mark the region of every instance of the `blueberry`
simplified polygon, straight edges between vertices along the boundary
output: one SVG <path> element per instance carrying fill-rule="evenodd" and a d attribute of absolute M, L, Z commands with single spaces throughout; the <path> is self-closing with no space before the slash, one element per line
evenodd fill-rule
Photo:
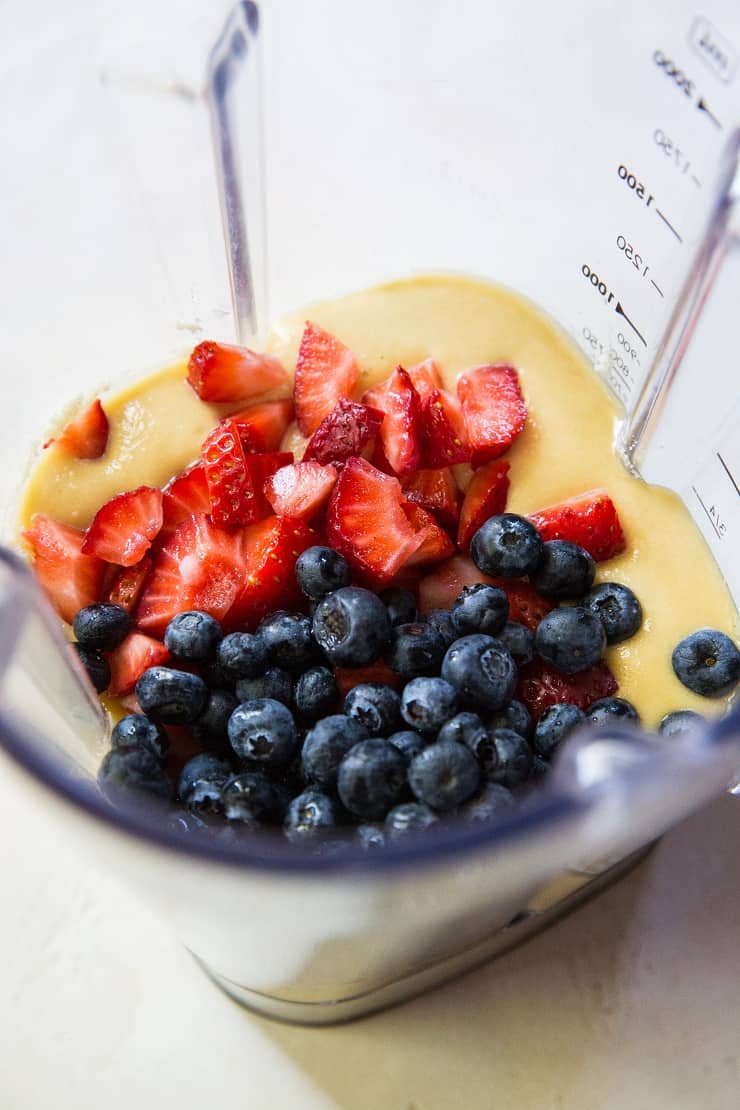
<path fill-rule="evenodd" d="M 390 810 L 385 819 L 385 829 L 388 836 L 392 841 L 404 837 L 409 834 L 424 832 L 433 825 L 439 823 L 439 818 L 427 804 L 415 802 L 407 802 L 396 806 Z"/>
<path fill-rule="evenodd" d="M 369 736 L 386 736 L 400 726 L 400 698 L 397 692 L 386 684 L 374 682 L 358 684 L 346 694 L 342 711 L 348 716 L 360 722 L 367 730 Z"/>
<path fill-rule="evenodd" d="M 498 577 L 513 578 L 529 575 L 536 569 L 542 555 L 543 543 L 536 529 L 526 518 L 508 513 L 490 517 L 473 536 L 470 552 L 473 562 L 483 573 Z"/>
<path fill-rule="evenodd" d="M 182 768 L 178 783 L 178 796 L 183 805 L 192 812 L 203 814 L 222 814 L 221 790 L 231 773 L 231 769 L 228 763 L 211 753 L 202 753 L 189 759 Z"/>
<path fill-rule="evenodd" d="M 456 599 L 451 610 L 452 622 L 459 636 L 476 633 L 495 635 L 504 628 L 509 614 L 509 603 L 506 593 L 497 587 L 481 583 L 465 586 Z"/>
<path fill-rule="evenodd" d="M 167 724 L 190 724 L 205 710 L 208 695 L 208 689 L 203 679 L 194 674 L 164 667 L 156 666 L 147 669 L 138 680 L 135 687 L 136 697 L 143 712 L 154 719 Z"/>
<path fill-rule="evenodd" d="M 476 709 L 487 711 L 498 711 L 511 700 L 517 677 L 517 670 L 511 655 L 501 642 L 487 635 L 477 634 L 460 638 L 449 648 L 443 660 L 441 672 L 443 677 L 457 688 L 462 701 Z"/>
<path fill-rule="evenodd" d="M 391 808 L 402 800 L 406 784 L 406 762 L 400 751 L 384 739 L 372 738 L 361 741 L 352 747 L 340 764 L 337 781 L 339 797 L 346 808 L 355 815 L 364 819 L 376 819 L 384 817 Z"/>
<path fill-rule="evenodd" d="M 533 754 L 532 765 L 529 777 L 531 781 L 537 780 L 545 776 L 552 769 L 549 761 L 538 754 Z"/>
<path fill-rule="evenodd" d="M 169 739 L 165 731 L 143 714 L 130 714 L 119 720 L 113 728 L 111 736 L 111 748 L 116 748 L 132 746 L 140 746 L 146 748 L 160 761 L 164 760 L 169 750 Z"/>
<path fill-rule="evenodd" d="M 570 703 L 558 703 L 544 710 L 537 722 L 532 743 L 535 752 L 546 759 L 550 759 L 565 737 L 576 727 L 586 719 L 582 710 Z"/>
<path fill-rule="evenodd" d="M 401 713 L 404 720 L 416 730 L 423 733 L 436 733 L 448 719 L 454 715 L 457 709 L 458 695 L 456 688 L 449 682 L 440 677 L 420 677 L 411 680 L 404 688 L 401 699 Z"/>
<path fill-rule="evenodd" d="M 303 718 L 309 721 L 315 721 L 333 712 L 336 707 L 339 696 L 339 691 L 333 672 L 326 667 L 318 666 L 311 668 L 298 678 L 295 688 L 294 697 L 296 708 Z"/>
<path fill-rule="evenodd" d="M 536 569 L 529 576 L 532 584 L 539 593 L 546 597 L 559 600 L 578 599 L 590 590 L 593 583 L 595 571 L 595 563 L 590 554 L 581 547 L 569 541 L 561 540 L 553 540 L 544 543 L 542 557 Z"/>
<path fill-rule="evenodd" d="M 301 758 L 302 771 L 307 781 L 314 782 L 327 789 L 335 789 L 339 764 L 352 747 L 369 736 L 366 727 L 358 721 L 342 714 L 336 714 L 319 720 L 307 734 L 304 741 Z"/>
<path fill-rule="evenodd" d="M 438 632 L 442 638 L 446 649 L 459 637 L 453 623 L 450 611 L 443 609 L 431 609 L 424 616 L 424 621 Z"/>
<path fill-rule="evenodd" d="M 266 668 L 263 674 L 256 677 L 240 679 L 236 685 L 236 696 L 241 701 L 249 701 L 258 698 L 269 698 L 280 702 L 287 706 L 291 705 L 293 701 L 293 680 L 287 672 L 277 667 Z"/>
<path fill-rule="evenodd" d="M 431 624 L 418 622 L 401 625 L 393 629 L 391 645 L 387 658 L 389 665 L 394 672 L 405 679 L 437 673 L 445 651 L 445 642 L 440 634 Z"/>
<path fill-rule="evenodd" d="M 379 595 L 387 609 L 390 622 L 392 627 L 409 624 L 417 620 L 416 598 L 410 591 L 396 587 L 392 587 L 382 591 Z"/>
<path fill-rule="evenodd" d="M 181 612 L 171 619 L 164 633 L 164 643 L 174 657 L 191 662 L 204 662 L 213 658 L 223 635 L 220 623 L 208 613 L 195 610 Z"/>
<path fill-rule="evenodd" d="M 507 621 L 502 630 L 497 633 L 497 637 L 508 650 L 518 667 L 524 666 L 534 658 L 535 648 L 534 635 L 525 625 L 515 621 Z"/>
<path fill-rule="evenodd" d="M 357 826 L 355 832 L 356 837 L 362 848 L 368 851 L 372 851 L 384 848 L 386 843 L 386 839 L 385 832 L 382 826 L 368 823 Z"/>
<path fill-rule="evenodd" d="M 416 798 L 437 810 L 447 812 L 467 801 L 477 791 L 480 780 L 480 766 L 469 748 L 453 740 L 442 740 L 429 745 L 413 760 L 408 770 L 408 781 Z"/>
<path fill-rule="evenodd" d="M 97 603 L 81 608 L 75 615 L 72 626 L 76 640 L 84 647 L 101 651 L 112 651 L 121 643 L 131 629 L 132 622 L 129 613 L 121 606 L 109 603 Z"/>
<path fill-rule="evenodd" d="M 706 723 L 704 718 L 699 714 L 693 711 L 684 709 L 671 712 L 664 716 L 660 722 L 659 731 L 662 735 L 671 736 L 676 735 Z"/>
<path fill-rule="evenodd" d="M 218 645 L 216 657 L 217 663 L 225 677 L 232 683 L 244 678 L 255 678 L 262 674 L 267 666 L 267 648 L 263 640 L 259 635 L 243 632 L 234 632 L 225 636 Z"/>
<path fill-rule="evenodd" d="M 574 674 L 588 669 L 600 659 L 606 646 L 606 636 L 602 622 L 588 610 L 581 607 L 561 608 L 553 610 L 541 620 L 535 634 L 535 645 L 540 656 L 556 670 L 566 674 Z"/>
<path fill-rule="evenodd" d="M 672 655 L 673 669 L 681 683 L 694 693 L 707 697 L 719 697 L 729 694 L 734 688 L 740 678 L 740 652 L 732 640 L 721 631 L 710 629 L 701 629 L 684 638 L 675 648 Z"/>
<path fill-rule="evenodd" d="M 274 786 L 264 774 L 258 771 L 247 771 L 231 777 L 223 785 L 221 791 L 221 804 L 225 818 L 252 826 L 268 823 L 276 817 L 279 809 L 279 799 Z"/>
<path fill-rule="evenodd" d="M 499 728 L 512 729 L 528 740 L 532 733 L 532 719 L 528 709 L 522 702 L 512 699 L 504 708 L 486 718 L 486 726 L 489 731 Z"/>
<path fill-rule="evenodd" d="M 108 687 L 111 680 L 111 670 L 108 662 L 98 650 L 86 647 L 78 643 L 73 643 L 73 647 L 93 686 L 97 693 L 103 693 Z"/>
<path fill-rule="evenodd" d="M 322 546 L 314 546 L 307 549 L 299 555 L 295 565 L 295 573 L 298 586 L 305 596 L 312 600 L 318 601 L 328 594 L 343 587 L 348 586 L 351 580 L 351 569 L 345 558 L 331 548 Z"/>
<path fill-rule="evenodd" d="M 469 822 L 486 822 L 516 807 L 516 801 L 514 796 L 508 788 L 498 783 L 485 782 L 480 792 L 461 808 L 460 815 L 463 819 Z"/>
<path fill-rule="evenodd" d="M 605 631 L 608 645 L 617 644 L 633 636 L 641 626 L 643 613 L 640 602 L 632 591 L 627 586 L 617 583 L 606 582 L 596 585 L 584 598 L 582 604 L 602 621 Z"/>
<path fill-rule="evenodd" d="M 258 634 L 263 640 L 271 663 L 292 674 L 300 674 L 316 660 L 317 653 L 316 646 L 311 633 L 311 620 L 303 614 L 285 611 L 276 611 L 263 618 L 258 628 Z"/>
<path fill-rule="evenodd" d="M 147 748 L 137 745 L 116 748 L 108 752 L 101 764 L 98 774 L 98 781 L 103 790 L 123 790 L 137 793 L 152 794 L 165 799 L 171 799 L 173 794 L 171 783 L 164 771 L 158 758 Z"/>
<path fill-rule="evenodd" d="M 632 704 L 625 699 L 617 697 L 605 697 L 594 702 L 587 708 L 585 716 L 588 721 L 594 724 L 606 724 L 618 721 L 625 721 L 639 723 L 640 719 L 638 712 Z"/>
<path fill-rule="evenodd" d="M 229 690 L 233 692 L 234 686 L 234 681 L 227 672 L 217 661 L 212 661 L 204 664 L 199 667 L 199 672 L 210 689 Z"/>
<path fill-rule="evenodd" d="M 498 752 L 493 736 L 493 731 L 485 730 L 481 733 L 476 733 L 470 736 L 466 745 L 475 757 L 483 773 L 487 775 L 498 768 L 499 760 Z"/>
<path fill-rule="evenodd" d="M 331 798 L 318 790 L 310 789 L 293 798 L 288 806 L 284 820 L 284 830 L 287 837 L 295 842 L 321 834 L 322 830 L 333 828 L 336 824 L 335 804 Z"/>
<path fill-rule="evenodd" d="M 267 698 L 258 698 L 239 704 L 230 717 L 228 725 L 228 735 L 233 750 L 240 759 L 268 768 L 286 766 L 296 750 L 298 740 L 296 726 L 290 710 L 278 700 Z"/>
<path fill-rule="evenodd" d="M 515 731 L 508 729 L 496 729 L 489 734 L 496 752 L 496 761 L 485 769 L 488 780 L 509 787 L 516 786 L 526 781 L 531 772 L 533 764 L 533 754 L 526 740 Z"/>
<path fill-rule="evenodd" d="M 425 739 L 417 732 L 410 730 L 404 730 L 392 734 L 388 737 L 388 741 L 401 752 L 405 759 L 407 764 L 422 750 L 425 745 Z"/>
<path fill-rule="evenodd" d="M 366 589 L 358 587 L 344 587 L 328 595 L 319 603 L 313 617 L 313 636 L 332 664 L 345 667 L 360 667 L 376 660 L 390 641 L 391 626 L 386 608 L 378 596 Z"/>
<path fill-rule="evenodd" d="M 222 690 L 210 690 L 205 709 L 197 719 L 190 727 L 192 735 L 201 743 L 204 748 L 216 750 L 225 754 L 229 752 L 228 723 L 231 715 L 239 703 L 236 697 L 228 691 Z"/>
<path fill-rule="evenodd" d="M 451 740 L 465 745 L 472 748 L 475 742 L 487 734 L 486 729 L 480 717 L 472 712 L 461 712 L 450 718 L 441 728 L 436 739 L 440 741 L 447 741 Z"/>

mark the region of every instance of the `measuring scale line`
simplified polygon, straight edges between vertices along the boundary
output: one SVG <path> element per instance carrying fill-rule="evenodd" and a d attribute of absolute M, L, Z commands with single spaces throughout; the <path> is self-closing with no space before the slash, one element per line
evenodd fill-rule
<path fill-rule="evenodd" d="M 737 494 L 740 496 L 740 491 L 734 477 L 727 464 L 720 453 L 716 452 L 719 461 L 725 471 Z"/>
<path fill-rule="evenodd" d="M 705 114 L 715 125 L 718 129 L 722 129 L 722 125 L 716 116 L 711 112 L 703 98 L 700 98 L 697 103 L 697 108 Z"/>
<path fill-rule="evenodd" d="M 623 308 L 620 301 L 617 301 L 615 309 L 616 313 L 622 316 L 630 326 L 641 341 L 646 348 L 648 344 L 638 329 L 626 313 Z"/>
<path fill-rule="evenodd" d="M 661 297 L 665 297 L 662 291 L 655 281 L 651 278 L 651 282 L 654 287 Z"/>
<path fill-rule="evenodd" d="M 663 213 L 656 207 L 655 210 L 657 214 L 681 244 L 683 242 L 682 238 L 675 228 Z"/>
<path fill-rule="evenodd" d="M 723 538 L 715 521 L 698 492 L 696 488 L 692 484 L 691 488 L 710 523 L 715 533 L 720 540 Z"/>

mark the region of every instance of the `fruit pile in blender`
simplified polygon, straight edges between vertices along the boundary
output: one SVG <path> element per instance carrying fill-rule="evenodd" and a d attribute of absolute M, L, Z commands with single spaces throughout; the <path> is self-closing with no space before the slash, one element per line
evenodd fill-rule
<path fill-rule="evenodd" d="M 105 793 L 141 792 L 178 802 L 191 822 L 245 829 L 280 826 L 291 840 L 328 844 L 339 830 L 369 848 L 458 818 L 484 822 L 514 805 L 523 788 L 547 772 L 557 747 L 582 721 L 639 721 L 636 707 L 617 695 L 617 683 L 603 657 L 606 647 L 632 637 L 643 621 L 640 602 L 626 585 L 610 582 L 594 585 L 595 564 L 625 550 L 617 509 L 606 491 L 590 491 L 526 517 L 505 512 L 510 478 L 505 453 L 525 426 L 527 411 L 516 370 L 509 365 L 481 365 L 460 375 L 455 394 L 445 389 L 433 360 L 402 368 L 357 399 L 358 367 L 352 352 L 335 337 L 310 322 L 302 336 L 291 399 L 258 400 L 288 386 L 287 373 L 273 357 L 206 341 L 191 354 L 186 379 L 203 401 L 246 404 L 214 427 L 193 464 L 161 489 L 144 486 L 120 494 L 102 506 L 85 532 L 37 515 L 26 534 L 36 574 L 61 617 L 72 625 L 77 653 L 97 691 L 120 701 L 129 713 L 116 723 L 98 778 Z M 725 695 L 740 677 L 740 652 L 724 634 L 706 628 L 684 639 L 673 654 L 674 671 L 689 689 L 709 697 Z M 98 400 L 64 430 L 56 442 L 76 457 L 99 457 L 105 450 L 109 425 Z M 294 417 L 307 445 L 300 461 L 279 448 Z M 684 709 L 664 718 L 662 732 L 680 731 L 698 716 Z M 463 495 L 451 468 L 470 463 L 472 476 Z"/>

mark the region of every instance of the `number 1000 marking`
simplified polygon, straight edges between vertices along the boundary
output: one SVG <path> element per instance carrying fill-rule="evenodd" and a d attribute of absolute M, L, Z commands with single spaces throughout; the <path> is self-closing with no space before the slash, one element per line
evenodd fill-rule
<path fill-rule="evenodd" d="M 607 304 L 611 304 L 614 299 L 614 294 L 608 288 L 605 282 L 601 280 L 598 274 L 592 270 L 587 264 L 583 264 L 581 268 L 582 274 L 589 280 L 591 285 L 605 298 Z"/>

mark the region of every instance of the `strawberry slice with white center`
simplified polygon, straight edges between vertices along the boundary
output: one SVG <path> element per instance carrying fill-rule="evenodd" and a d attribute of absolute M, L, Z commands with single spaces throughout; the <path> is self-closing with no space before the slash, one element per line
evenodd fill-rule
<path fill-rule="evenodd" d="M 283 399 L 252 405 L 223 419 L 223 423 L 228 422 L 236 427 L 245 453 L 255 452 L 272 452 L 278 450 L 293 417 L 293 403 L 291 399 Z"/>
<path fill-rule="evenodd" d="M 227 422 L 216 426 L 203 443 L 201 456 L 208 492 L 211 514 L 215 523 L 223 527 L 250 523 L 259 518 L 259 503 L 239 436 L 234 426 Z"/>
<path fill-rule="evenodd" d="M 155 556 L 153 568 L 141 596 L 136 612 L 136 625 L 142 631 L 157 638 L 163 636 L 168 623 L 179 612 L 192 609 L 203 610 L 220 621 L 226 616 L 244 585 L 246 575 L 243 530 L 228 531 L 217 526 L 205 515 L 198 514 L 181 523 Z"/>
<path fill-rule="evenodd" d="M 161 529 L 163 520 L 163 499 L 162 490 L 145 485 L 115 496 L 98 511 L 88 529 L 82 547 L 83 554 L 96 556 L 108 562 L 126 567 L 134 565 L 144 556 Z"/>
<path fill-rule="evenodd" d="M 421 413 L 422 463 L 425 468 L 441 468 L 470 460 L 471 452 L 468 442 L 465 424 L 458 399 L 445 390 L 434 389 L 430 391 L 421 402 Z"/>
<path fill-rule="evenodd" d="M 345 465 L 332 494 L 327 515 L 326 532 L 329 544 L 342 554 L 359 573 L 378 584 L 387 583 L 422 544 L 424 536 L 413 528 L 404 511 L 404 495 L 398 480 L 381 472 L 362 458 L 351 458 Z"/>
<path fill-rule="evenodd" d="M 597 561 L 607 560 L 623 551 L 625 547 L 624 535 L 615 505 L 605 490 L 592 490 L 530 515 L 530 519 L 544 540 L 568 540 L 584 548 Z"/>
<path fill-rule="evenodd" d="M 385 418 L 382 412 L 363 403 L 354 402 L 341 398 L 333 410 L 321 422 L 311 437 L 306 447 L 303 457 L 305 461 L 314 461 L 324 464 L 335 464 L 340 465 L 348 458 L 362 453 L 366 446 L 376 438 Z"/>
<path fill-rule="evenodd" d="M 233 403 L 254 398 L 276 389 L 283 388 L 288 384 L 288 375 L 279 361 L 271 356 L 254 352 L 248 348 L 211 341 L 204 341 L 197 345 L 191 353 L 188 365 L 187 381 L 202 400 L 213 403 Z"/>
<path fill-rule="evenodd" d="M 250 481 L 255 494 L 255 506 L 251 523 L 262 519 L 272 514 L 273 510 L 265 494 L 266 484 L 273 475 L 283 468 L 293 463 L 294 455 L 290 452 L 265 452 L 245 455 L 246 464 L 250 477 Z"/>
<path fill-rule="evenodd" d="M 398 476 L 407 475 L 418 469 L 422 457 L 421 438 L 420 407 L 419 396 L 408 373 L 399 365 L 392 375 L 385 381 L 367 392 L 363 398 L 363 402 L 382 412 L 384 417 L 379 433 L 385 458 Z"/>
<path fill-rule="evenodd" d="M 444 528 L 456 532 L 460 511 L 458 487 L 450 468 L 438 468 L 436 469 L 421 469 L 402 482 L 406 499 L 433 513 Z"/>
<path fill-rule="evenodd" d="M 195 513 L 210 513 L 211 505 L 204 467 L 201 461 L 192 465 L 169 481 L 163 490 L 163 522 L 160 534 L 160 539 L 170 536 L 177 525 Z"/>
<path fill-rule="evenodd" d="M 313 461 L 303 461 L 280 468 L 265 482 L 265 495 L 273 510 L 277 515 L 310 520 L 322 507 L 327 500 L 337 479 L 337 469 L 330 465 L 325 466 Z"/>
<path fill-rule="evenodd" d="M 68 454 L 79 459 L 95 459 L 101 457 L 106 449 L 109 433 L 109 422 L 99 398 L 95 400 L 72 421 L 65 426 L 59 436 L 48 441 L 43 446 L 47 447 L 54 443 Z"/>
<path fill-rule="evenodd" d="M 242 586 L 224 621 L 224 629 L 253 629 L 266 614 L 278 609 L 295 608 L 301 604 L 302 598 L 295 578 L 295 563 L 299 555 L 307 548 L 316 544 L 318 536 L 301 520 L 271 516 L 242 530 L 241 537 L 242 552 L 241 563 L 243 573 Z"/>
<path fill-rule="evenodd" d="M 84 535 L 82 531 L 55 521 L 41 514 L 36 514 L 32 519 L 30 528 L 21 534 L 32 549 L 34 573 L 56 611 L 64 621 L 71 623 L 78 610 L 99 600 L 106 568 L 105 562 L 95 556 L 84 554 L 82 550 Z"/>
<path fill-rule="evenodd" d="M 163 665 L 169 661 L 170 654 L 164 643 L 141 633 L 135 631 L 128 634 L 119 646 L 109 655 L 108 659 L 111 670 L 111 680 L 108 690 L 109 694 L 115 697 L 130 694 L 139 678 L 148 667 Z"/>
<path fill-rule="evenodd" d="M 460 550 L 468 551 L 473 535 L 489 517 L 502 513 L 505 509 L 509 485 L 508 473 L 510 468 L 509 463 L 501 460 L 494 460 L 475 471 L 465 494 L 461 508 L 457 542 Z"/>
<path fill-rule="evenodd" d="M 468 439 L 471 445 L 473 466 L 478 466 L 500 456 L 508 449 L 525 426 L 527 410 L 522 394 L 517 371 L 509 365 L 484 365 L 468 371 L 458 379 L 457 392 L 461 403 Z"/>
<path fill-rule="evenodd" d="M 455 552 L 455 547 L 449 536 L 437 522 L 432 514 L 411 502 L 405 502 L 404 511 L 415 530 L 423 536 L 422 542 L 418 548 L 408 559 L 406 566 L 410 567 L 431 564 L 448 558 Z"/>
<path fill-rule="evenodd" d="M 408 374 L 420 398 L 423 399 L 433 391 L 443 389 L 443 383 L 435 359 L 429 358 L 408 368 Z"/>
<path fill-rule="evenodd" d="M 110 603 L 118 605 L 130 612 L 134 610 L 153 565 L 153 561 L 150 557 L 146 556 L 137 563 L 130 567 L 122 567 L 116 574 L 106 592 L 106 600 Z"/>
<path fill-rule="evenodd" d="M 300 430 L 304 436 L 311 436 L 324 418 L 334 409 L 341 398 L 350 398 L 360 375 L 353 353 L 337 338 L 315 324 L 307 322 L 301 341 L 295 371 L 294 396 L 296 416 Z"/>

